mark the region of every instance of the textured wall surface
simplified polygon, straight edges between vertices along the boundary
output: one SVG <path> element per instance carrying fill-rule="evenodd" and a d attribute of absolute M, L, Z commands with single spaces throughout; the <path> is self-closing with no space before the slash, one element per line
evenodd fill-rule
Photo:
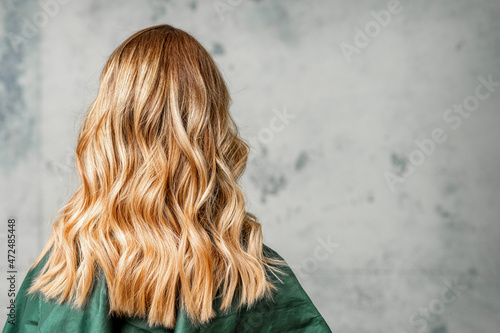
<path fill-rule="evenodd" d="M 289 262 L 308 294 L 335 332 L 500 332 L 500 173 L 500 1 L 428 0 L 374 1 L 220 0 L 194 1 L 0 0 L 0 162 L 1 270 L 0 303 L 5 314 L 7 303 L 7 218 L 15 218 L 17 231 L 16 254 L 18 288 L 28 266 L 40 252 L 50 232 L 50 219 L 75 190 L 76 180 L 73 165 L 77 131 L 83 115 L 97 92 L 98 76 L 110 52 L 131 33 L 153 24 L 168 23 L 192 33 L 214 56 L 229 85 L 233 97 L 232 112 L 244 137 L 252 143 L 252 152 L 242 184 L 247 195 L 249 210 L 258 216 L 263 225 L 265 241 Z"/>

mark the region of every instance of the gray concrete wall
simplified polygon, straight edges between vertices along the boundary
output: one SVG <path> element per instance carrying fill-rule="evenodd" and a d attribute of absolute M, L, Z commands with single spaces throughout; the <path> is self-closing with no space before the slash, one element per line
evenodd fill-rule
<path fill-rule="evenodd" d="M 500 2 L 452 0 L 350 1 L 243 0 L 199 1 L 105 1 L 57 0 L 57 6 L 42 6 L 49 0 L 0 0 L 0 205 L 2 250 L 0 304 L 8 304 L 6 273 L 7 218 L 16 218 L 18 287 L 27 267 L 39 253 L 50 232 L 50 217 L 64 204 L 75 189 L 76 180 L 73 168 L 73 151 L 82 116 L 96 94 L 99 74 L 109 53 L 131 33 L 153 24 L 168 23 L 192 33 L 212 52 L 230 87 L 233 99 L 232 111 L 245 138 L 252 142 L 253 150 L 242 184 L 247 195 L 250 210 L 262 220 L 266 243 L 288 260 L 308 294 L 335 332 L 500 332 L 500 237 L 499 172 L 500 83 Z"/>

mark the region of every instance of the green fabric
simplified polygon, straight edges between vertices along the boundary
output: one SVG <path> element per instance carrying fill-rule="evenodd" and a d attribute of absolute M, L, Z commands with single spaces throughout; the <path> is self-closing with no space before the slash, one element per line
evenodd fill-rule
<path fill-rule="evenodd" d="M 209 333 L 216 332 L 257 332 L 261 333 L 270 332 L 332 332 L 327 324 L 310 299 L 289 267 L 282 268 L 288 275 L 279 275 L 283 285 L 271 274 L 273 280 L 279 289 L 274 295 L 273 301 L 262 300 L 250 309 L 244 307 L 238 311 L 234 311 L 224 315 L 214 306 L 218 315 L 208 323 L 199 327 L 194 327 L 182 310 L 177 313 L 177 319 L 175 328 L 171 329 L 160 327 L 153 328 L 147 325 L 147 320 L 140 318 L 130 318 L 122 319 L 112 316 L 108 316 L 109 304 L 105 279 L 99 279 L 91 295 L 90 302 L 81 310 L 72 308 L 67 304 L 58 305 L 53 301 L 47 301 L 43 295 L 37 294 L 26 295 L 26 291 L 45 262 L 46 257 L 33 269 L 28 272 L 20 288 L 15 300 L 16 312 L 16 321 L 13 325 L 7 320 L 2 333 L 31 332 L 65 333 L 72 332 L 106 333 L 115 332 L 137 333 L 152 332 L 156 333 L 175 332 L 184 332 L 188 333 L 201 332 Z M 282 259 L 275 251 L 264 245 L 264 250 L 273 256 Z"/>

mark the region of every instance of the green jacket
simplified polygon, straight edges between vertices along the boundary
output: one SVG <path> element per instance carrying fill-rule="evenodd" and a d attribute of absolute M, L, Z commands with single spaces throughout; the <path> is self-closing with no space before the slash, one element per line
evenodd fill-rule
<path fill-rule="evenodd" d="M 324 319 L 301 286 L 295 275 L 288 266 L 283 268 L 287 275 L 279 275 L 283 285 L 271 274 L 272 279 L 280 289 L 274 295 L 273 302 L 262 300 L 249 310 L 245 308 L 222 315 L 216 306 L 215 310 L 218 315 L 207 324 L 199 327 L 192 326 L 185 313 L 181 309 L 177 314 L 176 328 L 170 329 L 159 327 L 150 327 L 145 319 L 139 318 L 131 318 L 121 319 L 108 315 L 109 309 L 108 297 L 105 279 L 98 280 L 86 306 L 80 310 L 72 308 L 67 304 L 58 305 L 53 301 L 47 301 L 43 295 L 37 294 L 26 295 L 26 291 L 45 262 L 45 257 L 36 267 L 28 272 L 17 294 L 15 301 L 15 323 L 11 324 L 11 318 L 7 315 L 7 320 L 3 329 L 3 333 L 29 332 L 65 333 L 78 332 L 101 333 L 122 332 L 131 333 L 202 332 L 208 333 L 245 332 L 311 332 L 326 333 L 331 331 Z M 275 251 L 264 245 L 264 250 L 276 257 L 282 259 Z"/>

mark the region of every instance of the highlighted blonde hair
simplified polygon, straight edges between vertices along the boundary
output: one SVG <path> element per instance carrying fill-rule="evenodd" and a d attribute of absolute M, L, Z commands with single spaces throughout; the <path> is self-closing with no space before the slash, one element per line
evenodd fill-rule
<path fill-rule="evenodd" d="M 158 25 L 137 32 L 125 41 L 111 54 L 101 74 L 99 91 L 83 121 L 76 149 L 76 158 L 81 184 L 65 206 L 60 209 L 47 244 L 40 255 L 30 268 L 34 267 L 50 252 L 46 263 L 30 289 L 30 293 L 38 291 L 60 303 L 67 301 L 80 309 L 91 292 L 95 275 L 102 271 L 106 279 L 111 313 L 120 316 L 147 317 L 149 325 L 176 326 L 176 307 L 181 306 L 195 325 L 206 323 L 216 315 L 213 304 L 215 298 L 220 292 L 222 311 L 230 311 L 233 301 L 239 300 L 237 308 L 251 306 L 260 299 L 271 297 L 276 287 L 270 280 L 269 272 L 280 272 L 279 265 L 287 265 L 284 261 L 264 255 L 261 226 L 255 216 L 245 211 L 245 198 L 237 182 L 246 167 L 249 145 L 239 137 L 236 125 L 229 113 L 230 95 L 222 76 L 210 55 L 198 41 L 187 33 L 168 25 Z"/>

